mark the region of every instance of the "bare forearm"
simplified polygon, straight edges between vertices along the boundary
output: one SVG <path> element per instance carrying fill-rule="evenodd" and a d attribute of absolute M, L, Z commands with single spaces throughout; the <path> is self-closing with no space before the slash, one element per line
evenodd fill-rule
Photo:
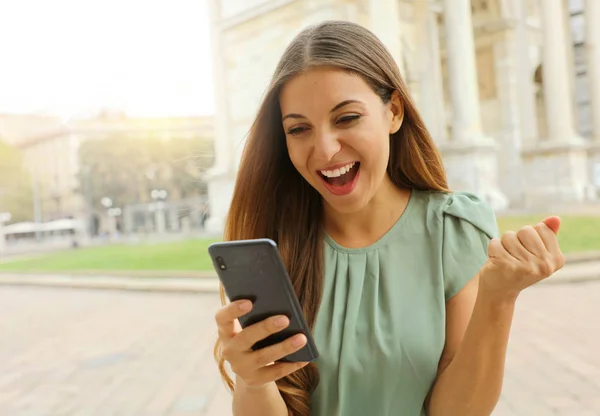
<path fill-rule="evenodd" d="M 233 414 L 236 416 L 288 416 L 288 411 L 285 403 L 274 382 L 268 384 L 264 387 L 260 388 L 249 388 L 245 386 L 243 382 L 237 382 L 233 399 Z"/>
<path fill-rule="evenodd" d="M 461 345 L 452 361 L 444 371 L 439 376 L 433 388 L 429 405 L 429 416 L 441 415 L 446 416 L 458 415 L 463 416 L 477 416 L 490 415 L 498 401 L 502 387 L 507 347 L 510 329 L 514 312 L 515 299 L 492 299 L 479 291 L 474 307 L 473 313 Z"/>

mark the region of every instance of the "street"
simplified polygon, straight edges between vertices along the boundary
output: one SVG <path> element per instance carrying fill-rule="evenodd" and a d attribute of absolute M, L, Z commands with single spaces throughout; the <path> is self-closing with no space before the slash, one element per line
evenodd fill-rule
<path fill-rule="evenodd" d="M 15 416 L 67 415 L 88 416 L 182 416 L 187 415 L 230 416 L 230 399 L 222 386 L 212 359 L 212 350 L 215 333 L 213 315 L 219 304 L 217 294 L 194 295 L 0 286 L 0 415 Z M 540 415 L 590 416 L 600 414 L 600 289 L 600 281 L 575 284 L 558 284 L 533 287 L 521 295 L 513 326 L 503 395 L 494 416 Z"/>

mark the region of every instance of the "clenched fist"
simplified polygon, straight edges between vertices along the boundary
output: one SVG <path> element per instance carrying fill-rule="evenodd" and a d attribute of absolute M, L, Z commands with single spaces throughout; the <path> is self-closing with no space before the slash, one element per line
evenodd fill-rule
<path fill-rule="evenodd" d="M 550 276 L 564 266 L 564 257 L 560 249 L 556 235 L 560 227 L 560 218 L 553 216 L 546 219 L 534 226 L 526 226 L 516 233 L 511 231 L 504 233 L 501 239 L 496 238 L 491 240 L 488 249 L 488 259 L 480 272 L 480 289 L 496 297 L 505 298 L 516 298 L 522 290 Z"/>

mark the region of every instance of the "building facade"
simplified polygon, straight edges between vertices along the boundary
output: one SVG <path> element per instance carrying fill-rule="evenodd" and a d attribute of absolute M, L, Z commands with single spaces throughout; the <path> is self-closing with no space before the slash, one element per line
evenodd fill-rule
<path fill-rule="evenodd" d="M 216 160 L 209 189 L 211 212 L 210 225 L 215 231 L 221 229 L 227 212 L 244 139 L 278 59 L 291 39 L 306 26 L 326 20 L 345 20 L 358 23 L 370 29 L 381 39 L 397 61 L 405 80 L 443 156 L 452 189 L 473 191 L 485 198 L 498 210 L 509 208 L 544 208 L 597 200 L 600 190 L 600 78 L 600 31 L 594 22 L 600 22 L 600 2 L 596 0 L 248 0 L 210 0 L 216 99 L 215 139 Z"/>
<path fill-rule="evenodd" d="M 4 140 L 20 149 L 23 155 L 24 162 L 32 177 L 37 215 L 36 222 L 44 222 L 68 218 L 74 219 L 86 224 L 86 228 L 91 229 L 88 223 L 93 216 L 98 232 L 109 231 L 114 224 L 114 219 L 108 218 L 107 212 L 90 212 L 90 205 L 81 191 L 82 167 L 79 158 L 79 150 L 82 142 L 123 135 L 144 140 L 154 139 L 167 140 L 171 138 L 183 138 L 211 143 L 214 135 L 213 116 L 185 117 L 141 118 L 128 117 L 118 112 L 107 112 L 96 117 L 63 121 L 59 119 L 44 118 L 43 124 L 38 116 L 16 116 L 0 115 L 0 132 Z M 123 228 L 130 228 L 128 224 L 130 210 L 124 209 Z M 177 195 L 172 193 L 168 199 L 182 199 Z M 152 202 L 147 194 L 148 203 Z"/>

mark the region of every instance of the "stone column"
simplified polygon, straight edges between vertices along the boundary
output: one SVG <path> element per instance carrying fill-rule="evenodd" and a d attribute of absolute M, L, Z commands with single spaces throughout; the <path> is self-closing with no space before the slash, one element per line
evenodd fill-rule
<path fill-rule="evenodd" d="M 540 9 L 542 24 L 543 45 L 542 50 L 542 67 L 545 109 L 549 135 L 548 139 L 557 142 L 571 142 L 581 140 L 575 132 L 573 112 L 573 95 L 571 86 L 570 69 L 568 62 L 569 54 L 567 48 L 570 48 L 566 34 L 564 0 L 543 0 Z"/>
<path fill-rule="evenodd" d="M 511 201 L 511 205 L 516 208 L 522 208 L 525 202 L 524 193 L 526 184 L 523 175 L 523 169 L 521 155 L 524 148 L 533 148 L 538 140 L 535 95 L 533 80 L 534 69 L 531 57 L 532 50 L 527 23 L 526 3 L 522 0 L 511 0 L 504 3 L 507 17 L 513 23 L 512 30 L 505 32 L 503 41 L 495 42 L 494 47 L 494 59 L 496 88 L 500 109 L 500 114 L 502 122 L 502 130 L 498 138 L 499 145 L 498 158 L 500 187 Z"/>
<path fill-rule="evenodd" d="M 557 209 L 562 206 L 584 201 L 589 187 L 588 180 L 587 156 L 585 143 L 575 130 L 573 104 L 573 96 L 570 71 L 572 67 L 568 62 L 570 47 L 566 33 L 566 12 L 563 0 L 539 0 L 542 25 L 543 44 L 542 49 L 542 79 L 548 136 L 538 143 L 535 147 L 524 152 L 525 177 L 528 185 L 526 205 L 532 208 Z"/>
<path fill-rule="evenodd" d="M 210 217 L 205 224 L 207 232 L 218 233 L 222 231 L 231 200 L 235 178 L 234 158 L 234 150 L 230 134 L 229 110 L 227 100 L 227 88 L 226 63 L 224 57 L 225 51 L 221 29 L 221 23 L 220 0 L 209 0 L 211 35 L 214 89 L 215 99 L 214 140 L 215 162 L 213 167 L 208 173 L 208 191 L 210 211 Z"/>
<path fill-rule="evenodd" d="M 478 87 L 475 58 L 475 50 L 470 0 L 444 0 L 445 36 L 446 34 L 448 79 L 452 108 L 452 140 L 471 143 L 483 141 L 488 141 L 482 134 Z"/>
<path fill-rule="evenodd" d="M 596 142 L 600 142 L 600 1 L 596 0 L 587 0 L 585 6 L 586 46 L 588 57 L 587 75 L 589 80 L 592 109 L 592 120 L 593 136 Z"/>
<path fill-rule="evenodd" d="M 402 40 L 400 22 L 400 16 L 398 0 L 369 0 L 369 19 L 370 29 L 382 42 L 390 52 L 400 69 L 402 76 L 406 78 L 406 72 L 403 63 L 402 44 Z"/>
<path fill-rule="evenodd" d="M 600 199 L 600 1 L 596 0 L 586 0 L 585 7 L 585 25 L 586 29 L 585 38 L 587 53 L 587 75 L 589 83 L 591 103 L 592 137 L 592 145 L 589 153 L 592 178 L 592 184 L 595 189 L 595 197 Z"/>
<path fill-rule="evenodd" d="M 228 136 L 228 116 L 227 99 L 225 94 L 226 86 L 226 76 L 225 78 L 226 65 L 224 61 L 224 47 L 221 32 L 220 5 L 219 4 L 221 0 L 209 0 L 208 4 L 210 9 L 211 45 L 212 74 L 214 83 L 215 105 L 214 135 L 215 155 L 215 163 L 212 169 L 217 172 L 227 171 L 230 166 L 231 145 Z"/>
<path fill-rule="evenodd" d="M 497 210 L 507 208 L 508 201 L 498 187 L 496 149 L 495 141 L 484 134 L 482 130 L 478 85 L 475 57 L 475 46 L 471 13 L 471 0 L 443 0 L 448 79 L 452 116 L 452 135 L 448 144 L 440 146 L 450 185 L 453 189 L 471 191 L 488 201 Z"/>
<path fill-rule="evenodd" d="M 513 52 L 517 41 L 515 34 L 512 30 L 504 34 L 505 40 L 497 42 L 493 46 L 496 92 L 499 105 L 498 110 L 499 131 L 496 137 L 498 145 L 497 157 L 498 161 L 499 183 L 500 187 L 511 201 L 513 207 L 519 207 L 523 205 L 523 178 L 521 168 L 521 151 L 523 143 L 523 127 L 520 109 L 521 105 L 518 84 L 518 71 L 515 57 Z"/>
<path fill-rule="evenodd" d="M 527 5 L 525 1 L 521 0 L 512 0 L 512 4 L 516 19 L 516 26 L 513 47 L 516 70 L 516 76 L 520 121 L 522 140 L 522 146 L 529 147 L 534 146 L 539 137 L 536 112 L 536 108 L 535 87 L 533 81 L 535 69 L 532 64 L 531 53 L 531 41 L 528 26 Z"/>
<path fill-rule="evenodd" d="M 432 0 L 426 0 L 422 3 L 420 2 L 415 5 L 416 10 L 417 38 L 418 43 L 417 47 L 423 50 L 419 53 L 421 66 L 419 71 L 420 83 L 419 107 L 430 134 L 438 145 L 444 145 L 447 141 L 446 122 L 444 101 L 443 80 L 441 68 L 441 62 L 439 38 L 438 11 L 435 7 Z"/>

